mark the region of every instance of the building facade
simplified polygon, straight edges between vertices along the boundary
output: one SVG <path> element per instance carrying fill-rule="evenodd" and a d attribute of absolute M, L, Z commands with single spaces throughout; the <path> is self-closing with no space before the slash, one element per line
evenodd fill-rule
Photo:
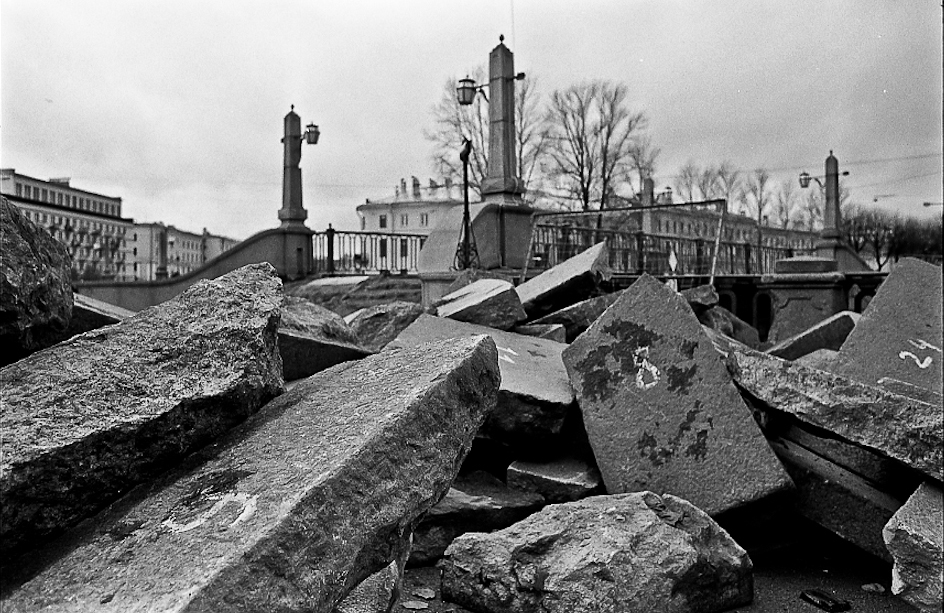
<path fill-rule="evenodd" d="M 421 186 L 417 177 L 412 177 L 412 184 L 409 189 L 405 180 L 401 179 L 400 185 L 396 189 L 395 196 L 391 198 L 371 199 L 356 207 L 360 231 L 388 233 L 404 233 L 428 235 L 449 209 L 463 204 L 461 187 L 453 185 L 448 179 L 441 185 L 430 178 L 427 186 Z"/>
<path fill-rule="evenodd" d="M 133 226 L 129 241 L 134 279 L 147 281 L 186 274 L 199 268 L 209 261 L 235 246 L 239 241 L 227 237 L 211 234 L 204 228 L 202 233 L 191 232 L 160 223 L 138 223 Z"/>
<path fill-rule="evenodd" d="M 125 281 L 133 279 L 128 236 L 133 226 L 133 220 L 122 217 L 122 198 L 108 196 L 76 188 L 70 185 L 70 178 L 41 180 L 18 173 L 12 168 L 0 169 L 0 192 L 23 211 L 27 217 L 65 245 L 72 257 L 74 279 L 107 279 Z"/>

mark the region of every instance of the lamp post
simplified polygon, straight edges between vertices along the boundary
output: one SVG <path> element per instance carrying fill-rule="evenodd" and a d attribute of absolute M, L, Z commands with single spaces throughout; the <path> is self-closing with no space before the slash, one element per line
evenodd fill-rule
<path fill-rule="evenodd" d="M 461 270 L 476 269 L 479 265 L 479 258 L 477 248 L 472 230 L 469 199 L 468 165 L 472 147 L 471 139 L 464 138 L 464 145 L 459 157 L 463 164 L 464 196 L 464 202 L 462 232 L 455 259 L 454 268 Z"/>
<path fill-rule="evenodd" d="M 317 125 L 310 123 L 306 126 L 306 131 L 302 134 L 300 117 L 294 112 L 294 104 L 284 119 L 284 136 L 282 141 L 284 145 L 283 170 L 283 204 L 278 213 L 282 228 L 305 228 L 305 221 L 307 213 L 302 204 L 302 191 L 300 163 L 302 142 L 311 145 L 316 145 L 320 136 L 320 131 Z"/>

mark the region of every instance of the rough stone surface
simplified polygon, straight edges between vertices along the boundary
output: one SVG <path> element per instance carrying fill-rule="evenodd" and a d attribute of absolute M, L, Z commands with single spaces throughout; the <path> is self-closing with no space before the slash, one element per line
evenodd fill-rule
<path fill-rule="evenodd" d="M 351 591 L 335 608 L 333 613 L 388 613 L 393 610 L 394 605 L 400 597 L 402 590 L 403 574 L 408 556 L 408 552 L 381 570 L 371 575 Z"/>
<path fill-rule="evenodd" d="M 942 611 L 942 590 L 944 586 L 944 496 L 939 486 L 924 482 L 883 528 L 883 539 L 894 560 L 892 575 L 892 592 L 920 610 L 929 613 Z"/>
<path fill-rule="evenodd" d="M 87 333 L 23 359 L 0 370 L 4 409 L 0 417 L 4 441 L 0 478 L 0 537 L 4 549 L 32 544 L 103 507 L 131 487 L 176 463 L 185 454 L 206 444 L 259 409 L 282 389 L 281 364 L 275 340 L 282 300 L 281 284 L 270 264 L 250 265 L 211 281 L 201 281 L 176 298 L 146 310 L 118 324 Z"/>
<path fill-rule="evenodd" d="M 566 345 L 546 340 L 424 314 L 402 332 L 390 346 L 395 347 L 411 346 L 434 340 L 484 334 L 491 336 L 497 345 L 502 379 L 498 403 L 494 412 L 490 414 L 483 429 L 483 433 L 500 441 L 523 447 L 557 441 L 563 430 L 568 411 L 573 406 L 574 396 L 561 356 Z"/>
<path fill-rule="evenodd" d="M 596 497 L 548 507 L 513 526 L 491 534 L 470 533 L 457 538 L 442 561 L 444 598 L 476 611 L 496 611 L 520 613 L 566 613 L 590 611 L 601 613 L 644 612 L 650 613 L 715 612 L 751 602 L 753 595 L 752 563 L 746 552 L 704 512 L 687 502 L 671 495 L 659 496 L 649 492 Z"/>
<path fill-rule="evenodd" d="M 827 350 L 838 351 L 855 326 L 861 315 L 851 311 L 843 311 L 826 319 L 812 327 L 777 344 L 766 351 L 770 354 L 788 360 L 794 360 L 818 350 Z"/>
<path fill-rule="evenodd" d="M 795 359 L 796 363 L 811 368 L 829 372 L 833 370 L 838 359 L 838 351 L 827 349 L 819 349 Z"/>
<path fill-rule="evenodd" d="M 526 315 L 514 286 L 509 282 L 499 279 L 480 279 L 444 296 L 437 302 L 436 316 L 492 327 L 501 330 L 509 330 L 518 322 L 524 320 Z"/>
<path fill-rule="evenodd" d="M 134 315 L 134 312 L 78 293 L 73 293 L 74 300 L 71 321 L 65 337 L 70 338 L 76 335 L 117 323 Z"/>
<path fill-rule="evenodd" d="M 719 297 L 713 285 L 701 285 L 680 292 L 696 314 L 700 313 L 718 305 L 719 301 Z"/>
<path fill-rule="evenodd" d="M 737 385 L 771 409 L 793 415 L 805 423 L 824 429 L 841 438 L 866 447 L 899 461 L 937 480 L 941 480 L 944 470 L 944 416 L 939 407 L 858 382 L 851 379 L 784 360 L 748 348 L 717 335 L 713 339 Z"/>
<path fill-rule="evenodd" d="M 702 324 L 752 348 L 757 349 L 760 345 L 760 339 L 759 332 L 751 325 L 745 322 L 723 307 L 717 306 L 708 309 L 700 313 L 697 318 Z"/>
<path fill-rule="evenodd" d="M 843 362 L 839 373 L 874 386 L 879 379 L 888 377 L 928 389 L 938 394 L 942 394 L 942 334 L 942 276 L 941 267 L 910 258 L 905 258 L 899 262 L 883 283 L 839 351 Z"/>
<path fill-rule="evenodd" d="M 329 612 L 358 584 L 408 551 L 409 537 L 422 515 L 446 493 L 483 418 L 495 403 L 498 384 L 497 354 L 490 339 L 476 337 L 381 354 L 334 367 L 304 380 L 245 423 L 152 484 L 136 490 L 76 531 L 64 554 L 3 598 L 2 610 L 20 610 L 44 603 L 58 611 L 292 611 Z"/>
<path fill-rule="evenodd" d="M 349 325 L 358 338 L 361 345 L 371 351 L 377 352 L 381 350 L 418 317 L 423 313 L 423 307 L 417 303 L 401 301 L 397 301 L 365 308 L 358 311 L 357 315 L 348 320 Z"/>
<path fill-rule="evenodd" d="M 532 324 L 526 325 L 516 326 L 512 331 L 516 333 L 551 340 L 562 343 L 567 343 L 567 335 L 566 328 L 561 324 Z"/>
<path fill-rule="evenodd" d="M 507 469 L 507 483 L 509 487 L 542 495 L 548 503 L 557 503 L 574 501 L 602 492 L 602 479 L 596 467 L 581 459 L 570 457 L 566 457 L 553 461 L 540 463 L 520 461 L 513 462 Z"/>
<path fill-rule="evenodd" d="M 533 320 L 595 295 L 600 282 L 611 279 L 612 271 L 608 263 L 609 253 L 606 242 L 601 242 L 573 257 L 553 267 L 520 285 L 516 289 L 529 319 Z"/>
<path fill-rule="evenodd" d="M 790 480 L 766 442 L 709 339 L 684 298 L 649 275 L 643 275 L 592 326 L 564 351 L 564 361 L 576 393 L 589 439 L 608 494 L 647 490 L 681 496 L 712 515 L 759 499 L 790 486 Z"/>
<path fill-rule="evenodd" d="M 46 232 L 34 224 L 5 198 L 0 198 L 0 311 L 0 365 L 8 364 L 61 340 L 65 334 L 70 322 L 73 298 L 70 280 L 71 259 L 65 247 Z"/>
<path fill-rule="evenodd" d="M 498 479 L 484 472 L 478 472 L 459 477 L 444 498 L 428 513 L 414 532 L 414 539 L 409 561 L 412 566 L 427 565 L 437 561 L 456 537 L 467 532 L 487 532 L 506 527 L 526 517 L 544 506 L 544 498 L 537 494 L 508 488 Z"/>
<path fill-rule="evenodd" d="M 619 298 L 622 292 L 615 292 L 584 300 L 532 321 L 532 325 L 559 324 L 564 325 L 566 332 L 566 342 L 570 343 L 586 330 L 609 306 Z"/>
<path fill-rule="evenodd" d="M 290 381 L 305 377 L 340 363 L 361 358 L 371 353 L 359 345 L 358 337 L 346 322 L 336 313 L 302 298 L 287 296 L 283 307 L 281 324 L 279 328 L 279 348 L 282 359 L 284 379 Z"/>

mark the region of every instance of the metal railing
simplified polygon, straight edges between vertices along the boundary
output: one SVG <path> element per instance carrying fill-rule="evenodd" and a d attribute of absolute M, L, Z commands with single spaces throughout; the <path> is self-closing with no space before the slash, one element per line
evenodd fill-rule
<path fill-rule="evenodd" d="M 641 274 L 685 276 L 707 276 L 711 275 L 716 243 L 714 239 L 679 237 L 574 225 L 557 221 L 542 220 L 541 216 L 535 216 L 531 240 L 528 269 L 545 270 L 602 241 L 607 241 L 611 268 L 618 274 Z M 775 260 L 807 254 L 809 250 L 795 248 L 762 246 L 759 250 L 756 243 L 720 241 L 713 273 L 717 275 L 755 275 L 773 272 Z"/>
<path fill-rule="evenodd" d="M 418 258 L 426 237 L 418 234 L 388 233 L 348 231 L 338 231 L 329 226 L 325 232 L 315 232 L 312 239 L 313 243 L 314 272 L 329 274 L 368 274 L 387 273 L 414 274 L 418 272 Z"/>

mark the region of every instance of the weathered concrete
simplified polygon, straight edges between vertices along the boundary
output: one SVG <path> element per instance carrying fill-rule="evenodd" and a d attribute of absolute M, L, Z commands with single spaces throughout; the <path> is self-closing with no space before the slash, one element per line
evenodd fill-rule
<path fill-rule="evenodd" d="M 518 322 L 525 319 L 526 315 L 514 286 L 510 282 L 499 279 L 479 279 L 444 296 L 437 302 L 436 316 L 482 325 L 502 330 L 509 330 Z"/>
<path fill-rule="evenodd" d="M 565 345 L 547 340 L 535 338 L 424 314 L 418 318 L 391 343 L 390 347 L 412 346 L 434 340 L 484 334 L 491 336 L 498 347 L 502 379 L 497 408 L 489 416 L 482 430 L 486 435 L 515 446 L 527 447 L 557 441 L 563 430 L 566 416 L 575 399 L 561 357 Z"/>
<path fill-rule="evenodd" d="M 565 327 L 561 324 L 530 324 L 526 325 L 516 326 L 512 331 L 519 334 L 552 340 L 556 342 L 567 343 L 567 332 Z"/>
<path fill-rule="evenodd" d="M 834 435 L 869 448 L 905 464 L 939 481 L 944 474 L 944 416 L 939 407 L 840 376 L 787 361 L 753 350 L 717 335 L 713 339 L 737 385 L 770 408 L 795 416 L 803 422 L 828 431 Z"/>
<path fill-rule="evenodd" d="M 812 327 L 778 343 L 766 351 L 770 354 L 788 360 L 794 360 L 818 350 L 829 350 L 838 351 L 855 326 L 861 316 L 853 311 L 842 311 L 826 319 Z"/>
<path fill-rule="evenodd" d="M 719 301 L 719 297 L 713 285 L 701 285 L 679 292 L 683 297 L 689 303 L 696 315 L 718 305 Z"/>
<path fill-rule="evenodd" d="M 134 315 L 134 312 L 76 293 L 72 295 L 74 300 L 70 325 L 66 334 L 66 338 L 117 323 Z"/>
<path fill-rule="evenodd" d="M 836 367 L 836 363 L 838 359 L 838 351 L 827 349 L 819 349 L 795 359 L 796 363 L 811 368 L 831 372 Z"/>
<path fill-rule="evenodd" d="M 944 496 L 939 486 L 924 482 L 890 520 L 883 530 L 883 539 L 894 560 L 892 575 L 892 592 L 920 610 L 929 613 L 942 611 L 942 590 L 944 586 Z"/>
<path fill-rule="evenodd" d="M 609 494 L 645 490 L 680 495 L 712 515 L 759 499 L 791 486 L 789 477 L 771 451 L 709 339 L 685 300 L 677 293 L 646 274 L 636 281 L 592 326 L 564 351 L 564 361 L 576 393 L 589 440 Z"/>
<path fill-rule="evenodd" d="M 826 318 L 847 308 L 847 297 L 845 287 L 845 275 L 839 272 L 820 272 L 810 272 L 763 275 L 758 289 L 769 293 L 772 300 L 774 317 L 767 338 L 767 342 L 776 343 L 800 333 Z M 811 268 L 816 268 L 816 262 L 810 259 Z M 800 260 L 803 258 L 793 258 L 790 260 Z"/>
<path fill-rule="evenodd" d="M 5 198 L 0 198 L 0 309 L 0 365 L 9 364 L 27 355 L 57 342 L 63 338 L 70 323 L 73 299 L 70 281 L 71 259 L 65 247 L 46 232 L 34 224 L 21 213 L 19 209 Z"/>
<path fill-rule="evenodd" d="M 755 349 L 760 348 L 760 339 L 759 332 L 751 325 L 745 322 L 723 307 L 717 306 L 702 311 L 697 315 L 699 322 L 711 329 L 715 330 L 748 346 Z"/>
<path fill-rule="evenodd" d="M 942 280 L 941 267 L 907 257 L 896 265 L 865 310 L 862 317 L 840 349 L 840 355 L 843 361 L 839 373 L 874 386 L 880 378 L 889 377 L 928 389 L 941 395 L 942 391 L 942 352 L 944 330 L 942 326 Z"/>
<path fill-rule="evenodd" d="M 148 487 L 139 488 L 77 531 L 65 551 L 39 574 L 4 597 L 3 610 L 33 609 L 39 602 L 60 611 L 285 611 L 330 612 L 356 585 L 408 551 L 409 536 L 422 515 L 446 493 L 483 418 L 495 403 L 498 384 L 497 354 L 491 340 L 479 337 L 390 352 L 337 366 L 310 377 L 268 405 L 253 418 Z"/>
<path fill-rule="evenodd" d="M 613 613 L 644 611 L 648 613 L 716 612 L 751 602 L 753 595 L 752 564 L 746 552 L 701 510 L 683 500 L 670 495 L 660 497 L 648 491 L 610 496 L 599 496 L 565 504 L 553 505 L 510 527 L 490 534 L 470 533 L 455 539 L 442 562 L 444 598 L 476 611 L 499 611 L 513 613 L 570 613 L 578 611 Z"/>
<path fill-rule="evenodd" d="M 609 253 L 606 242 L 601 242 L 573 257 L 553 267 L 520 285 L 516 288 L 524 308 L 531 320 L 538 318 L 593 296 L 597 292 L 599 283 L 611 279 L 612 271 L 608 263 Z"/>
<path fill-rule="evenodd" d="M 357 335 L 338 314 L 302 298 L 287 296 L 284 303 L 281 323 L 279 327 L 279 349 L 282 359 L 284 379 L 290 381 L 305 377 L 340 363 L 365 357 L 371 352 L 360 346 Z"/>
<path fill-rule="evenodd" d="M 621 292 L 615 292 L 581 301 L 530 322 L 534 325 L 560 324 L 566 328 L 566 342 L 570 343 L 586 330 L 609 306 L 619 298 Z"/>
<path fill-rule="evenodd" d="M 520 461 L 513 462 L 507 469 L 507 483 L 510 488 L 541 494 L 548 503 L 572 502 L 601 492 L 603 483 L 599 471 L 589 463 L 578 458 L 566 457 L 553 461 L 540 463 Z"/>
<path fill-rule="evenodd" d="M 402 301 L 389 303 L 365 308 L 349 319 L 345 318 L 362 346 L 369 350 L 376 352 L 381 350 L 418 317 L 424 312 L 421 304 Z"/>
<path fill-rule="evenodd" d="M 1 369 L 4 407 L 0 420 L 4 440 L 0 485 L 2 503 L 0 535 L 4 550 L 34 544 L 102 508 L 131 487 L 174 465 L 183 455 L 203 446 L 259 409 L 282 389 L 281 364 L 275 339 L 282 299 L 281 284 L 270 264 L 258 264 L 194 286 L 179 297 L 112 326 L 81 335 Z"/>
<path fill-rule="evenodd" d="M 537 494 L 508 488 L 498 479 L 486 473 L 478 472 L 458 477 L 444 498 L 428 512 L 414 532 L 414 539 L 408 563 L 414 566 L 430 564 L 438 560 L 456 537 L 467 532 L 488 532 L 509 526 L 543 507 L 545 502 L 544 498 Z"/>

